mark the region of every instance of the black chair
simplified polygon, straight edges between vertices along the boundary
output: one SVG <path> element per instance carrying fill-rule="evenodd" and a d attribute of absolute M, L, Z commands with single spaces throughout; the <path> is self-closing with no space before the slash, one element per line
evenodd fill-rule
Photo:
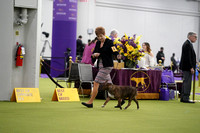
<path fill-rule="evenodd" d="M 57 82 L 66 82 L 67 87 L 70 87 L 71 89 L 71 83 L 77 81 L 79 81 L 80 77 L 79 79 L 78 63 L 72 63 L 70 68 L 69 69 L 69 76 L 67 77 L 60 78 L 56 78 L 57 80 Z M 70 86 L 68 86 L 68 83 L 70 83 Z"/>
<path fill-rule="evenodd" d="M 73 82 L 81 80 L 80 79 L 79 74 L 78 63 L 72 63 L 71 68 L 69 72 L 69 78 L 67 82 L 71 82 L 69 83 Z M 71 89 L 71 85 L 70 83 L 70 87 Z"/>

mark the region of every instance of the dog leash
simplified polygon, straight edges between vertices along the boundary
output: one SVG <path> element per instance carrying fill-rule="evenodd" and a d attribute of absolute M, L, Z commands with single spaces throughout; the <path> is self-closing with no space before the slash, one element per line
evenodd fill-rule
<path fill-rule="evenodd" d="M 114 72 L 116 73 L 114 73 L 112 78 L 111 80 L 112 82 L 115 77 L 117 72 L 117 71 Z M 119 62 L 117 62 L 117 64 L 116 69 L 118 66 Z"/>

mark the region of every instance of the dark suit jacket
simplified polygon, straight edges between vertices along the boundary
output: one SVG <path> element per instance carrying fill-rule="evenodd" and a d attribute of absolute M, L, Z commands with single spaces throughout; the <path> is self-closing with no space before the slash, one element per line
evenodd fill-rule
<path fill-rule="evenodd" d="M 159 50 L 156 56 L 157 60 L 157 63 L 159 63 L 159 60 L 162 60 L 162 63 L 163 65 L 165 60 L 161 59 L 161 57 L 165 57 L 164 53 L 160 51 Z"/>
<path fill-rule="evenodd" d="M 193 46 L 190 42 L 189 40 L 186 40 L 182 47 L 182 52 L 180 64 L 180 69 L 184 71 L 190 71 L 191 68 L 194 68 L 195 70 L 196 66 L 196 56 Z"/>
<path fill-rule="evenodd" d="M 171 58 L 171 62 L 172 62 L 174 67 L 177 67 L 177 62 L 174 57 L 173 55 Z"/>
<path fill-rule="evenodd" d="M 84 43 L 83 45 L 82 40 L 78 39 L 77 39 L 76 43 L 77 47 L 77 53 L 79 54 L 83 52 L 84 48 Z"/>
<path fill-rule="evenodd" d="M 100 53 L 100 55 L 101 56 L 97 57 L 102 59 L 103 67 L 113 67 L 113 54 L 116 55 L 119 53 L 117 51 L 113 51 L 112 48 L 112 47 L 116 47 L 113 45 L 113 41 L 109 39 L 106 39 L 102 48 L 100 48 L 100 46 L 101 42 L 99 41 L 97 41 L 95 48 L 93 52 L 94 53 Z M 93 64 L 96 60 L 96 58 L 92 58 L 92 59 Z M 99 65 L 99 62 L 98 63 Z"/>

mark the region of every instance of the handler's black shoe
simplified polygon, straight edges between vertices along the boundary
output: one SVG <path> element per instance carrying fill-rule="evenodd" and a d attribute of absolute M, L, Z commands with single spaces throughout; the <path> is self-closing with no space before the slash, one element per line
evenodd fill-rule
<path fill-rule="evenodd" d="M 180 101 L 181 102 L 183 102 L 182 98 Z"/>
<path fill-rule="evenodd" d="M 84 102 L 82 102 L 82 106 L 83 105 L 89 108 L 93 108 L 93 102 L 92 104 L 88 104 Z"/>
<path fill-rule="evenodd" d="M 126 101 L 122 100 L 121 105 L 122 106 L 125 102 Z M 119 105 L 118 105 L 116 106 L 115 107 L 115 108 L 119 108 Z"/>
<path fill-rule="evenodd" d="M 188 101 L 190 100 L 186 101 L 181 101 L 184 103 L 196 103 L 193 101 Z"/>

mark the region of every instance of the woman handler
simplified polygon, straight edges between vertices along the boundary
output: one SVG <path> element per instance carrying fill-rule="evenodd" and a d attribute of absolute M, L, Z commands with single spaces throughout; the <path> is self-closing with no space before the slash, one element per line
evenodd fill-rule
<path fill-rule="evenodd" d="M 98 27 L 95 29 L 95 33 L 98 39 L 98 40 L 95 47 L 94 51 L 92 55 L 92 60 L 93 64 L 97 59 L 97 66 L 99 67 L 99 71 L 95 79 L 94 84 L 94 85 L 91 97 L 89 101 L 85 103 L 86 102 L 82 102 L 83 105 L 89 108 L 93 108 L 93 102 L 98 92 L 99 84 L 108 81 L 108 83 L 112 83 L 110 75 L 110 73 L 113 67 L 113 54 L 118 55 L 118 58 L 120 58 L 120 57 L 117 50 L 113 44 L 113 41 L 105 37 L 105 29 L 102 27 Z"/>

